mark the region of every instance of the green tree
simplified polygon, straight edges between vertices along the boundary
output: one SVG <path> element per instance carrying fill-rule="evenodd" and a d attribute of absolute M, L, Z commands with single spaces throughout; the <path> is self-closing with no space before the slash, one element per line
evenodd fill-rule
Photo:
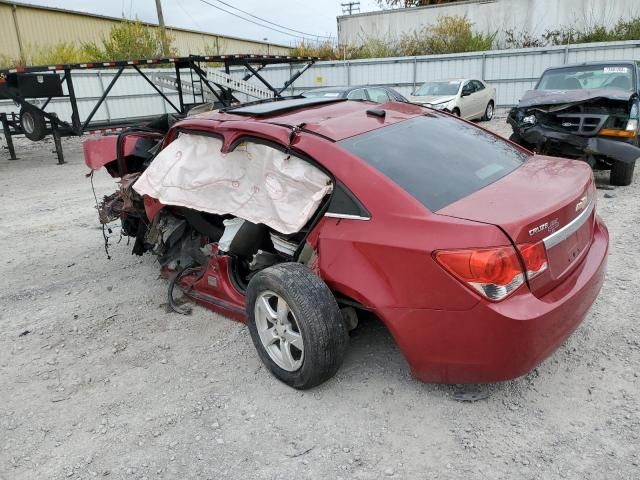
<path fill-rule="evenodd" d="M 436 24 L 402 36 L 399 45 L 399 49 L 402 55 L 418 55 L 441 54 L 491 50 L 497 32 L 484 34 L 473 31 L 473 25 L 466 16 L 444 16 L 439 18 Z"/>

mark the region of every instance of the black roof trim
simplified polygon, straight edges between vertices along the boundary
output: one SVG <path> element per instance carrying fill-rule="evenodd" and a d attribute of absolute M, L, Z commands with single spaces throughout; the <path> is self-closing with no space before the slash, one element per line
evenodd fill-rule
<path fill-rule="evenodd" d="M 298 97 L 293 97 L 280 100 L 271 100 L 259 102 L 255 102 L 249 105 L 245 104 L 240 106 L 223 109 L 222 111 L 234 114 L 240 115 L 264 117 L 283 113 L 303 108 L 345 101 L 347 99 L 339 98 L 332 98 L 314 97 L 310 98 Z"/>

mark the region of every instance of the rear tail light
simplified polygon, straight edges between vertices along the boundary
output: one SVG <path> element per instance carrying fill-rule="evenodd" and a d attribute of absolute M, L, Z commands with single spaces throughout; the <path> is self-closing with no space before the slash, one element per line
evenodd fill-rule
<path fill-rule="evenodd" d="M 526 276 L 531 279 L 543 272 L 547 267 L 546 251 L 543 242 L 533 244 L 522 244 L 517 246 L 521 254 L 522 264 L 515 249 L 511 246 L 506 246 L 491 248 L 455 250 L 441 250 L 434 253 L 435 260 L 461 282 L 490 300 L 499 301 L 505 298 L 519 287 L 525 283 L 525 275 L 522 265 L 526 267 Z"/>
<path fill-rule="evenodd" d="M 496 248 L 443 251 L 437 251 L 434 258 L 457 279 L 489 299 L 495 301 L 501 300 L 524 283 L 524 277 L 521 265 L 514 249 L 510 246 Z"/>
<path fill-rule="evenodd" d="M 534 244 L 519 244 L 518 246 L 526 271 L 526 275 L 529 280 L 534 278 L 546 270 L 548 265 L 547 262 L 546 250 L 543 242 L 539 242 Z"/>

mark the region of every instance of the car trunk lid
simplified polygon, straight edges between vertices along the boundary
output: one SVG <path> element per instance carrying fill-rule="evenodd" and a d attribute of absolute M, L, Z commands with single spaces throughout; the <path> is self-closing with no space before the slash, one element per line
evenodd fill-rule
<path fill-rule="evenodd" d="M 533 156 L 520 167 L 508 175 L 482 189 L 439 210 L 438 214 L 461 218 L 496 225 L 508 235 L 514 244 L 532 244 L 543 241 L 546 249 L 548 268 L 541 274 L 529 282 L 532 292 L 540 297 L 560 283 L 580 262 L 588 250 L 594 233 L 595 205 L 596 197 L 592 171 L 584 162 L 541 156 Z"/>

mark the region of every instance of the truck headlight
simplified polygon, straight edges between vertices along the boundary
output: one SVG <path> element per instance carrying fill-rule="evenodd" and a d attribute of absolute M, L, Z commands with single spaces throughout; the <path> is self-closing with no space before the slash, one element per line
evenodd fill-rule
<path fill-rule="evenodd" d="M 537 121 L 535 115 L 528 115 L 523 118 L 522 121 L 523 124 L 535 125 Z"/>

